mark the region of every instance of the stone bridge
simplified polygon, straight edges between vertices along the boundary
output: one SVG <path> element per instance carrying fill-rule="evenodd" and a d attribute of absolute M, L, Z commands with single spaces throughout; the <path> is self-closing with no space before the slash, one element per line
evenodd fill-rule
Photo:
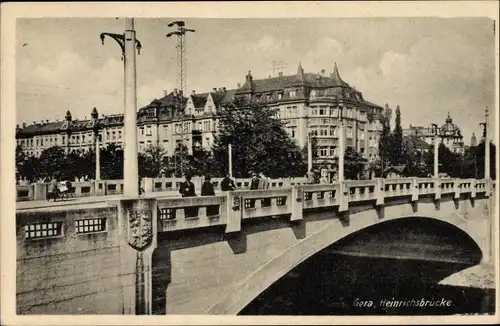
<path fill-rule="evenodd" d="M 380 255 L 412 259 L 473 262 L 490 261 L 494 254 L 493 195 L 495 184 L 489 180 L 429 179 L 406 178 L 402 179 L 379 179 L 319 185 L 302 185 L 270 190 L 239 190 L 212 197 L 169 198 L 151 194 L 138 199 L 126 198 L 71 207 L 65 206 L 17 210 L 17 313 L 25 314 L 236 314 L 267 288 L 306 259 L 325 250 L 334 250 L 356 255 Z M 342 243 L 346 239 L 354 236 L 358 240 Z"/>

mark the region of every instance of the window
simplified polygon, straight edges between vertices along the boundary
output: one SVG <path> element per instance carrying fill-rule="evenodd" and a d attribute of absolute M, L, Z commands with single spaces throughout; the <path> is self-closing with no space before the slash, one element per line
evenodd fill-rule
<path fill-rule="evenodd" d="M 163 125 L 163 130 L 164 134 L 167 134 L 168 130 L 168 125 Z"/>
<path fill-rule="evenodd" d="M 291 137 L 294 138 L 295 136 L 295 128 L 292 128 L 291 131 Z"/>
<path fill-rule="evenodd" d="M 290 92 L 289 90 L 289 97 L 292 98 L 296 96 L 296 91 L 295 90 L 291 90 Z"/>
<path fill-rule="evenodd" d="M 147 126 L 146 129 L 146 136 L 151 136 L 152 134 L 151 126 Z"/>
<path fill-rule="evenodd" d="M 94 219 L 90 219 L 76 220 L 76 233 L 79 234 L 83 234 L 97 232 L 101 232 L 106 230 L 106 218 L 98 218 Z"/>
<path fill-rule="evenodd" d="M 256 101 L 260 101 L 261 99 L 261 95 L 256 95 Z"/>
<path fill-rule="evenodd" d="M 144 127 L 140 127 L 140 135 L 144 135 Z"/>
<path fill-rule="evenodd" d="M 37 239 L 44 238 L 62 236 L 62 222 L 51 222 L 49 223 L 44 223 L 28 224 L 24 226 L 25 234 L 25 239 Z"/>

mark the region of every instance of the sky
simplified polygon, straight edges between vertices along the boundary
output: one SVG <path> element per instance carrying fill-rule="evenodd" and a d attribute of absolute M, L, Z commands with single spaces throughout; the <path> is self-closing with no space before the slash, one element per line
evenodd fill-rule
<path fill-rule="evenodd" d="M 218 19 L 184 18 L 187 27 L 197 31 L 187 35 L 187 91 L 206 92 L 219 87 L 236 88 L 237 83 L 243 84 L 249 70 L 256 80 L 274 75 L 272 62 L 285 61 L 284 74 L 295 74 L 300 61 L 306 72 L 318 73 L 324 68 L 329 75 L 337 62 L 341 78 L 363 93 L 364 98 L 379 105 L 400 106 L 403 126 L 416 125 L 443 124 L 449 112 L 454 121 L 462 130 L 465 143 L 469 144 L 472 133 L 481 134 L 480 122 L 484 121 L 484 109 L 487 105 L 495 115 L 495 38 L 492 18 L 357 18 Z M 101 115 L 123 113 L 123 65 L 120 47 L 111 39 L 106 39 L 103 46 L 99 37 L 102 32 L 123 33 L 125 20 L 112 18 L 43 18 L 39 19 L 18 19 L 16 27 L 16 123 L 63 119 L 67 110 L 71 111 L 73 119 L 89 118 L 92 108 L 96 107 Z M 160 18 L 136 18 L 135 23 L 136 34 L 143 47 L 137 59 L 137 95 L 139 108 L 162 96 L 164 91 L 178 89 L 175 40 L 164 36 L 173 29 L 166 25 L 177 18 Z M 494 126 L 493 116 L 489 124 Z"/>

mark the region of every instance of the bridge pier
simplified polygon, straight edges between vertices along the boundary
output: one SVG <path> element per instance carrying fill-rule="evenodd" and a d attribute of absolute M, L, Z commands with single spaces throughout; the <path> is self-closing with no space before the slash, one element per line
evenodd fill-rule
<path fill-rule="evenodd" d="M 152 314 L 152 259 L 153 253 L 157 246 L 157 207 L 155 198 L 148 199 L 128 199 L 120 200 L 118 206 L 118 215 L 120 235 L 120 262 L 122 297 L 122 314 L 148 315 Z"/>

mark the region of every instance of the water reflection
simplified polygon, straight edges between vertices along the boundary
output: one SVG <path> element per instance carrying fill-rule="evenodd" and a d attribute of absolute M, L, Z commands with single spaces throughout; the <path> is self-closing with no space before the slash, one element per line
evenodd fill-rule
<path fill-rule="evenodd" d="M 437 284 L 440 280 L 463 269 L 471 266 L 471 264 L 434 262 L 410 260 L 352 257 L 330 253 L 316 255 L 299 266 L 275 283 L 241 311 L 239 315 L 415 315 L 442 315 L 470 313 L 494 313 L 495 290 L 488 290 Z M 404 301 L 409 306 L 403 307 Z"/>

